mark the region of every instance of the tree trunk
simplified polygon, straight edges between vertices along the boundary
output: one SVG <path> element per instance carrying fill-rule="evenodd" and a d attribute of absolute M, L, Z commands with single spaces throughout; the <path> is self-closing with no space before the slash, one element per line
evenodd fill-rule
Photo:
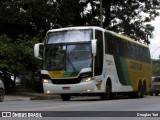
<path fill-rule="evenodd" d="M 110 21 L 110 12 L 111 4 L 111 0 L 103 0 L 102 5 L 103 3 L 104 12 L 105 18 L 103 26 L 103 28 L 109 29 Z"/>

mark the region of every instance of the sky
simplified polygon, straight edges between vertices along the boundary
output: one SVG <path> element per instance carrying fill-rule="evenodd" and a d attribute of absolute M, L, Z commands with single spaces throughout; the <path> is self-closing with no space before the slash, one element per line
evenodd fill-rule
<path fill-rule="evenodd" d="M 151 58 L 155 59 L 159 59 L 160 53 L 160 16 L 156 18 L 154 22 L 153 20 L 150 24 L 154 26 L 155 27 L 155 31 L 153 32 L 154 38 L 152 39 L 150 39 L 151 45 L 150 43 L 150 48 Z"/>

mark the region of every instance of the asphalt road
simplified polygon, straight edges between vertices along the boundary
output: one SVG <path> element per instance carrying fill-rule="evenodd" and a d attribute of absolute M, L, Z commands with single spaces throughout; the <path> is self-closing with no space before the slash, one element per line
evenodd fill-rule
<path fill-rule="evenodd" d="M 12 117 L 13 116 L 17 118 L 11 118 L 16 120 L 22 119 L 22 118 L 18 118 L 15 116 L 18 115 L 23 116 L 23 120 L 24 119 L 29 120 L 24 116 L 29 116 L 31 117 L 35 115 L 36 117 L 36 115 L 40 118 L 28 118 L 30 119 L 34 119 L 41 120 L 45 119 L 46 120 L 50 119 L 51 120 L 159 120 L 160 118 L 160 96 L 146 96 L 145 98 L 139 99 L 115 98 L 117 99 L 115 99 L 106 101 L 102 101 L 97 97 L 76 97 L 71 99 L 71 101 L 64 102 L 59 99 L 48 100 L 44 100 L 22 101 L 8 101 L 1 103 L 0 104 L 0 111 L 12 111 Z M 9 118 L 7 118 L 0 118 L 0 120 L 5 120 Z M 13 114 L 14 111 L 15 114 Z"/>

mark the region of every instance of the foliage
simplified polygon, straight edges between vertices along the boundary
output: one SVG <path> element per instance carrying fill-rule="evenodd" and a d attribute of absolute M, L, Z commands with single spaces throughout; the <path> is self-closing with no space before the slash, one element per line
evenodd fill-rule
<path fill-rule="evenodd" d="M 160 76 L 160 59 L 156 59 L 158 60 L 152 60 L 152 75 L 155 76 Z"/>
<path fill-rule="evenodd" d="M 33 37 L 34 36 L 41 30 L 42 30 L 44 31 L 43 35 L 49 28 L 50 30 L 50 23 L 54 23 L 56 20 L 55 14 L 56 8 L 55 10 L 56 6 L 54 4 L 52 5 L 48 4 L 47 0 L 1 0 L 0 3 L 0 33 L 1 35 L 6 34 L 10 37 L 15 39 L 17 38 L 19 34 L 26 34 Z"/>
<path fill-rule="evenodd" d="M 6 34 L 12 38 L 16 38 L 20 34 L 26 34 L 30 36 L 35 36 L 41 30 L 43 30 L 43 37 L 46 31 L 51 28 L 59 27 L 60 26 L 65 27 L 69 25 L 77 26 L 82 25 L 80 26 L 87 25 L 94 25 L 99 26 L 100 19 L 100 0 L 1 0 L 0 3 L 0 34 Z M 136 40 L 149 44 L 149 38 L 153 37 L 153 33 L 154 27 L 147 23 L 155 19 L 159 14 L 156 10 L 160 8 L 160 4 L 159 0 L 106 0 L 102 0 L 103 8 L 103 28 L 111 30 L 118 32 L 122 34 L 127 35 Z"/>
<path fill-rule="evenodd" d="M 100 20 L 100 4 L 99 0 L 1 0 L 0 3 L 0 61 L 0 69 L 4 67 L 13 70 L 19 71 L 23 69 L 32 69 L 37 67 L 33 54 L 33 47 L 34 43 L 43 41 L 45 34 L 48 29 L 60 27 L 66 27 L 70 25 L 77 26 L 90 25 L 95 26 L 99 26 Z M 129 36 L 134 39 L 149 44 L 149 38 L 153 37 L 153 33 L 154 27 L 147 23 L 155 19 L 159 15 L 156 9 L 160 8 L 160 4 L 159 0 L 102 0 L 103 6 L 103 28 L 111 30 Z"/>
<path fill-rule="evenodd" d="M 103 19 L 104 17 L 103 24 L 104 22 L 103 27 L 106 29 L 112 30 L 119 33 L 129 36 L 134 39 L 141 42 L 145 42 L 145 43 L 149 44 L 149 38 L 153 38 L 153 34 L 152 33 L 154 29 L 154 27 L 147 23 L 155 19 L 159 14 L 157 10 L 159 7 L 160 9 L 160 1 L 158 0 L 102 0 L 103 8 Z M 90 18 L 90 21 L 87 23 L 94 25 L 99 25 L 100 16 L 99 13 L 100 5 L 99 0 L 90 0 L 86 0 L 86 4 L 89 1 L 89 2 L 91 5 L 91 9 L 86 15 L 87 18 Z"/>
<path fill-rule="evenodd" d="M 36 63 L 35 65 L 36 59 L 34 57 L 33 52 L 33 48 L 34 44 L 39 40 L 36 38 L 35 38 L 31 41 L 30 41 L 28 36 L 26 35 L 19 35 L 19 36 L 15 42 L 13 42 L 10 38 L 5 35 L 1 35 L 3 36 L 0 36 L 0 69 L 7 69 L 9 71 L 13 72 L 18 71 L 16 72 L 23 70 L 33 70 L 33 71 L 38 67 Z"/>

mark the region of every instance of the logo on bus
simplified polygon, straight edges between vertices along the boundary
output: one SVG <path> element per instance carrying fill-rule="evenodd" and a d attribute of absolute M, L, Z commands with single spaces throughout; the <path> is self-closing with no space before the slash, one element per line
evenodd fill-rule
<path fill-rule="evenodd" d="M 130 67 L 131 69 L 142 70 L 142 64 L 141 63 L 131 62 L 130 63 Z"/>

